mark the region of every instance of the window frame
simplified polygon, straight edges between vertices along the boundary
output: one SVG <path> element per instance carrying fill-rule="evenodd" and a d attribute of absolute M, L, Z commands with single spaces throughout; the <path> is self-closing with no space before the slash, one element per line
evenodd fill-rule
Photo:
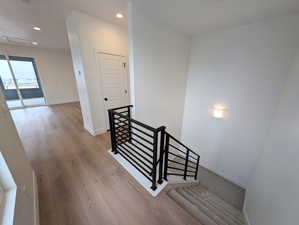
<path fill-rule="evenodd" d="M 31 57 L 15 56 L 8 56 L 8 59 L 14 61 L 20 61 L 31 62 L 33 66 L 34 71 L 36 76 L 37 82 L 39 87 L 38 87 L 41 91 L 43 95 L 44 95 L 44 94 L 41 83 L 39 76 L 39 75 L 35 61 L 35 59 Z M 18 88 L 21 89 L 23 88 Z"/>

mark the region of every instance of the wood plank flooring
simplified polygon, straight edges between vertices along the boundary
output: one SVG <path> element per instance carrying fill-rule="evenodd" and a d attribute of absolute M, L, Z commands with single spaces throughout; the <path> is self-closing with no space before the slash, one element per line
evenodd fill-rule
<path fill-rule="evenodd" d="M 79 103 L 70 103 L 61 105 L 37 107 L 10 111 L 14 120 L 24 146 L 38 177 L 40 220 L 41 225 L 143 225 L 201 225 L 195 219 L 164 193 L 154 199 L 111 157 L 107 151 L 110 147 L 109 134 L 94 137 L 84 130 Z"/>

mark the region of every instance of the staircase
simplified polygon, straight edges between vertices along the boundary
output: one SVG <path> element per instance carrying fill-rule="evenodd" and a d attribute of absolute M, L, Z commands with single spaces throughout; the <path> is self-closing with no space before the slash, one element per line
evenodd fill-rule
<path fill-rule="evenodd" d="M 121 107 L 108 110 L 112 147 L 112 151 L 115 155 L 120 154 L 125 159 L 148 180 L 152 183 L 151 188 L 154 192 L 156 190 L 158 185 L 168 180 L 168 176 L 174 176 L 183 178 L 185 180 L 189 178 L 196 180 L 197 178 L 200 156 L 166 131 L 166 127 L 162 126 L 155 128 L 131 118 L 131 111 L 132 105 Z M 173 159 L 178 157 L 179 161 L 173 160 Z"/>
<path fill-rule="evenodd" d="M 175 185 L 168 191 L 168 195 L 183 208 L 196 218 L 204 225 L 245 225 L 246 222 L 240 210 L 229 204 L 213 193 L 199 183 L 196 182 L 198 175 L 200 156 L 166 131 L 166 126 L 155 128 L 131 118 L 131 111 L 132 105 L 121 107 L 108 110 L 109 116 L 111 142 L 112 146 L 112 153 L 120 163 L 125 159 L 125 168 L 134 167 L 126 170 L 155 197 L 166 185 L 164 181 L 174 181 Z M 201 169 L 201 178 L 204 184 L 212 183 L 213 188 L 208 188 L 214 190 L 217 194 L 222 192 L 213 187 L 219 187 L 226 192 L 223 199 L 227 200 L 230 192 L 226 190 L 228 185 L 224 182 L 210 175 L 208 180 L 203 179 L 205 174 L 210 174 Z M 239 206 L 238 201 L 228 201 L 235 205 Z M 221 183 L 226 185 L 216 185 Z M 127 166 L 128 162 L 130 166 Z"/>
<path fill-rule="evenodd" d="M 218 197 L 199 184 L 193 185 L 186 185 L 174 188 L 169 191 L 168 195 L 174 200 L 183 208 L 200 221 L 204 225 L 247 225 L 246 221 L 241 211 L 235 208 Z"/>

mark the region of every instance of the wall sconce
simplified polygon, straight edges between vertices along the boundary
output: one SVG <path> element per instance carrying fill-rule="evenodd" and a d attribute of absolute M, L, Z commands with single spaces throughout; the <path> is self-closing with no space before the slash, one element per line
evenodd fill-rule
<path fill-rule="evenodd" d="M 219 119 L 220 119 L 224 118 L 225 110 L 226 109 L 225 105 L 221 104 L 215 104 L 213 110 L 213 117 Z"/>

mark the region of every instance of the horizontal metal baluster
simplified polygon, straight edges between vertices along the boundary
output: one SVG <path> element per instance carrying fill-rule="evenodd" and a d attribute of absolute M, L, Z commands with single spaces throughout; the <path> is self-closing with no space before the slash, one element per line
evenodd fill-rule
<path fill-rule="evenodd" d="M 128 146 L 130 145 L 130 143 L 126 144 L 128 143 L 124 143 L 125 147 L 126 145 L 127 147 L 138 155 L 150 164 L 152 164 L 152 162 L 150 160 L 140 153 L 132 148 L 133 147 Z M 152 158 L 151 156 L 150 158 Z"/>
<path fill-rule="evenodd" d="M 122 149 L 124 148 L 121 148 L 120 144 L 118 147 L 117 145 L 118 151 L 121 151 L 123 153 L 135 163 L 141 168 L 143 169 L 143 172 L 144 170 L 147 174 L 151 174 L 152 173 L 145 168 L 138 162 L 133 158 L 129 155 L 131 154 L 126 153 L 128 152 Z"/>
<path fill-rule="evenodd" d="M 186 171 L 184 170 L 186 169 L 179 168 L 168 166 L 168 169 L 172 169 L 182 171 Z M 186 170 L 188 172 L 194 172 L 195 174 L 195 171 Z"/>
<path fill-rule="evenodd" d="M 138 156 L 137 156 L 131 152 L 129 151 L 132 149 L 129 149 L 123 146 L 124 145 L 119 145 L 119 147 L 121 147 L 123 151 L 124 151 L 128 154 L 132 156 L 137 160 L 143 165 L 149 169 L 151 170 L 152 167 L 145 163 L 142 159 L 138 158 Z"/>
<path fill-rule="evenodd" d="M 128 143 L 131 145 L 132 145 L 145 154 L 150 157 L 152 157 L 152 155 L 142 149 L 133 143 Z"/>
<path fill-rule="evenodd" d="M 132 137 L 133 142 L 134 141 L 148 150 L 152 152 L 153 152 L 153 149 L 150 148 L 144 144 Z"/>
<path fill-rule="evenodd" d="M 145 135 L 153 139 L 154 137 L 154 136 L 149 134 L 142 130 L 132 125 L 130 126 L 135 130 L 136 130 Z"/>
<path fill-rule="evenodd" d="M 154 145 L 154 143 L 137 134 L 133 132 L 131 132 L 133 135 L 137 137 L 151 145 Z"/>

